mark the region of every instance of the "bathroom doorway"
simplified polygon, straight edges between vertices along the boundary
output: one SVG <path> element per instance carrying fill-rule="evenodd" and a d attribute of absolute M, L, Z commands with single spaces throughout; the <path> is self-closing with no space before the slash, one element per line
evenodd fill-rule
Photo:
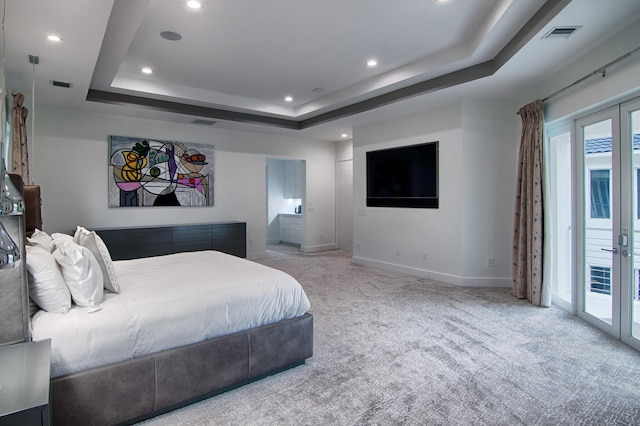
<path fill-rule="evenodd" d="M 266 170 L 267 178 L 267 246 L 283 245 L 282 249 L 299 251 L 304 242 L 304 213 L 305 171 L 306 165 L 305 160 L 295 159 L 285 159 L 267 158 Z"/>

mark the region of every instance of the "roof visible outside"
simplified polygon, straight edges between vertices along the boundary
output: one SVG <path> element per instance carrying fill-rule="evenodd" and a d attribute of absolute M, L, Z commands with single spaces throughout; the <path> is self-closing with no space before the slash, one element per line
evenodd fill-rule
<path fill-rule="evenodd" d="M 590 139 L 585 141 L 585 154 L 606 153 L 612 151 L 612 140 L 610 136 L 605 138 L 600 138 Z M 633 151 L 640 150 L 640 134 L 633 134 Z"/>

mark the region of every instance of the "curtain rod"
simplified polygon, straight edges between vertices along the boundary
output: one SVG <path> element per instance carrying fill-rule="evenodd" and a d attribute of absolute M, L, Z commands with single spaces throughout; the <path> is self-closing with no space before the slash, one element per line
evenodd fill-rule
<path fill-rule="evenodd" d="M 611 66 L 631 56 L 640 51 L 640 47 L 636 47 L 636 48 L 624 54 L 610 62 L 586 75 L 570 84 L 554 92 L 541 100 L 544 102 L 571 88 L 579 84 L 585 80 L 595 75 L 599 74 L 604 78 L 606 75 L 606 68 Z M 519 115 L 519 111 L 516 113 Z"/>

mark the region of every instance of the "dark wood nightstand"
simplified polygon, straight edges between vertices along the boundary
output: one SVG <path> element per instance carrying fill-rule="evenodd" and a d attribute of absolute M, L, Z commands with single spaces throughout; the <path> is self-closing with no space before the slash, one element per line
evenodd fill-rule
<path fill-rule="evenodd" d="M 50 355 L 51 351 L 50 340 L 20 343 L 8 346 L 0 347 L 0 426 L 16 425 L 49 425 L 49 394 L 50 372 Z"/>

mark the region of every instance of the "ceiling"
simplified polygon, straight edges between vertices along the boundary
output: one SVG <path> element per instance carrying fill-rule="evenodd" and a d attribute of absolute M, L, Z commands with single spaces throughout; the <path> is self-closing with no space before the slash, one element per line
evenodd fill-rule
<path fill-rule="evenodd" d="M 5 77 L 7 90 L 20 90 L 29 100 L 34 80 L 36 107 L 42 105 L 188 123 L 198 119 L 215 122 L 214 127 L 274 132 L 324 140 L 340 140 L 343 133 L 349 139 L 355 126 L 460 99 L 464 97 L 510 97 L 535 85 L 550 73 L 640 17 L 640 3 L 636 0 L 445 0 L 403 0 L 397 3 L 386 0 L 200 0 L 202 8 L 190 9 L 184 0 L 93 0 L 89 3 L 72 0 L 7 0 L 5 14 Z M 553 27 L 580 26 L 569 39 L 541 39 Z M 51 42 L 45 37 L 53 33 L 61 36 L 62 42 Z M 71 84 L 69 88 L 52 85 L 53 81 Z M 377 59 L 377 67 L 366 66 L 369 59 Z M 30 64 L 29 55 L 38 57 L 37 65 Z M 169 35 L 173 40 L 160 36 L 165 30 L 174 33 Z M 151 74 L 142 73 L 143 66 L 153 69 Z"/>

